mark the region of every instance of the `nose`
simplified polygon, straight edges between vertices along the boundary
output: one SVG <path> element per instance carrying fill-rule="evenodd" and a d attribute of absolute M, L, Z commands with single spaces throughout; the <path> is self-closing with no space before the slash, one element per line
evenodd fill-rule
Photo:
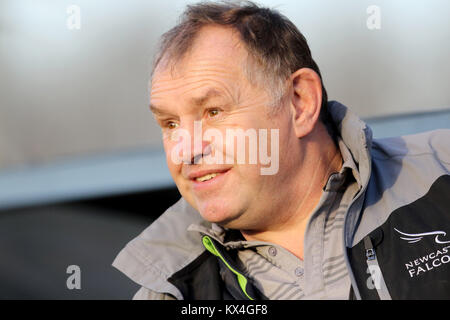
<path fill-rule="evenodd" d="M 180 151 L 179 156 L 181 158 L 181 162 L 185 164 L 199 164 L 202 158 L 210 154 L 211 152 L 211 147 L 210 142 L 203 140 L 203 134 L 202 125 L 201 121 L 192 121 L 187 123 L 183 123 L 178 130 L 182 130 L 179 133 L 180 136 L 177 143 L 177 149 Z"/>
<path fill-rule="evenodd" d="M 189 164 L 199 164 L 202 158 L 210 154 L 211 150 L 211 146 L 210 143 L 202 140 L 199 144 L 199 146 L 195 146 L 195 142 L 192 150 L 191 157 Z"/>

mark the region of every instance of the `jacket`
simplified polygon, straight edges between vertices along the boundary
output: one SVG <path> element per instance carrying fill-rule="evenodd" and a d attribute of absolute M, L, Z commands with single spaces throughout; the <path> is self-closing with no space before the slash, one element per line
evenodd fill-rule
<path fill-rule="evenodd" d="M 439 130 L 408 136 L 380 139 L 372 139 L 372 132 L 368 126 L 346 107 L 337 102 L 329 102 L 329 112 L 341 138 L 349 149 L 358 168 L 361 187 L 348 208 L 344 218 L 343 243 L 345 262 L 351 281 L 350 299 L 450 299 L 450 214 L 450 130 Z M 164 293 L 179 299 L 265 299 L 238 268 L 232 255 L 212 237 L 188 229 L 193 224 L 210 227 L 210 223 L 202 219 L 199 213 L 181 198 L 136 238 L 129 242 L 116 258 L 113 265 L 137 283 L 153 292 Z"/>

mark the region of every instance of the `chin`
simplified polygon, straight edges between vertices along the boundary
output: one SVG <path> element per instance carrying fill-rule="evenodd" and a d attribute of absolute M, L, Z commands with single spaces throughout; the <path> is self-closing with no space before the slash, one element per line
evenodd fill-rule
<path fill-rule="evenodd" d="M 205 203 L 198 203 L 198 210 L 203 218 L 208 221 L 214 223 L 220 224 L 220 225 L 224 226 L 235 219 L 236 215 L 236 211 L 231 208 L 229 203 L 225 203 L 225 201 L 217 201 L 211 202 L 209 201 Z"/>

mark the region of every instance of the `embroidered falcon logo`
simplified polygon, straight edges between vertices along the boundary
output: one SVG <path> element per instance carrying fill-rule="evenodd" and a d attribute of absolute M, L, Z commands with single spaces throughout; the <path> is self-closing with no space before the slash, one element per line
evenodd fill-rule
<path fill-rule="evenodd" d="M 423 233 L 415 234 L 404 233 L 404 232 L 397 230 L 399 229 L 394 228 L 395 231 L 404 236 L 400 238 L 409 242 L 407 243 L 414 243 L 420 241 L 423 237 L 427 236 L 431 236 L 435 235 L 435 239 L 434 239 L 437 244 L 445 244 L 450 243 L 450 241 L 441 241 L 438 236 L 446 236 L 446 232 L 442 231 L 435 231 Z"/>

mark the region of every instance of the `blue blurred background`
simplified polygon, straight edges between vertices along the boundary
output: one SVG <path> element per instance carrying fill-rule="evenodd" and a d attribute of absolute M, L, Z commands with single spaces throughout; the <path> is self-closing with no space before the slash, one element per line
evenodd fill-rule
<path fill-rule="evenodd" d="M 172 182 L 165 163 L 160 132 L 148 109 L 148 84 L 151 61 L 160 35 L 175 24 L 178 16 L 189 1 L 105 1 L 0 0 L 0 299 L 129 299 L 139 287 L 110 266 L 121 248 L 144 229 L 180 196 Z M 258 2 L 278 9 L 292 20 L 308 39 L 314 57 L 321 69 L 330 99 L 341 101 L 368 122 L 377 138 L 415 133 L 440 128 L 450 128 L 450 19 L 450 4 L 447 0 L 333 1 L 266 0 Z M 68 265 L 78 265 L 81 269 L 81 290 L 67 290 Z M 380 10 L 380 29 L 371 29 L 366 25 L 372 14 L 366 9 L 375 4 Z M 80 29 L 68 26 L 75 12 L 68 10 L 72 4 L 79 9 Z"/>

